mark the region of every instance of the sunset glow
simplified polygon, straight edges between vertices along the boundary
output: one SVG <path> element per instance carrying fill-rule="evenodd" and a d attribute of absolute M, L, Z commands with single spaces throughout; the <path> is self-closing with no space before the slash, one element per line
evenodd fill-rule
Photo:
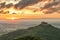
<path fill-rule="evenodd" d="M 27 19 L 32 19 L 32 18 L 60 18 L 60 12 L 56 12 L 57 9 L 59 9 L 60 6 L 59 5 L 60 5 L 59 3 L 56 7 L 55 6 L 50 7 L 46 9 L 41 10 L 41 8 L 48 4 L 48 3 L 52 3 L 52 1 L 47 0 L 45 1 L 44 0 L 33 5 L 33 4 L 30 4 L 29 6 L 24 7 L 23 9 L 20 9 L 19 7 L 15 8 L 15 4 L 17 4 L 19 2 L 19 0 L 18 1 L 11 1 L 8 3 L 8 1 L 6 2 L 6 4 L 3 3 L 3 2 L 0 3 L 2 5 L 1 3 L 3 3 L 5 5 L 8 5 L 7 7 L 3 7 L 3 8 L 1 8 L 1 10 L 0 10 L 0 19 L 12 19 L 12 20 L 15 20 L 15 19 L 23 19 L 23 18 L 26 19 L 27 18 Z M 51 13 L 49 11 L 52 11 L 54 7 L 57 8 L 57 9 L 54 9 L 54 11 Z M 10 3 L 12 3 L 11 6 L 9 7 Z M 9 7 L 8 9 L 7 7 Z M 45 13 L 47 13 L 45 14 Z M 20 0 L 21 1 L 21 0 Z M 43 4 L 42 3 L 43 3 Z M 9 5 L 8 5 L 9 4 Z M 59 10 L 58 11 L 59 11 Z"/>

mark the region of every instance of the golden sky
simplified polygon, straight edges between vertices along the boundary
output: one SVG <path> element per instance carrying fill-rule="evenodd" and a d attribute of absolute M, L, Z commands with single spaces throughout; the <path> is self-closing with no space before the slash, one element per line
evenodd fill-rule
<path fill-rule="evenodd" d="M 0 11 L 2 11 L 3 10 L 3 12 L 0 14 L 0 19 L 21 19 L 21 18 L 28 18 L 29 19 L 29 18 L 60 18 L 60 3 L 57 2 L 57 4 L 54 1 L 50 1 L 50 2 L 49 1 L 42 1 L 32 5 L 29 4 L 29 6 L 27 6 L 27 4 L 22 4 L 22 6 L 26 5 L 26 7 L 21 10 L 19 9 L 20 6 L 18 7 L 18 9 L 15 9 L 14 6 L 15 4 L 17 4 L 19 1 L 21 1 L 21 0 L 4 0 L 2 1 L 2 0 L 0 0 L 0 4 L 2 2 L 3 3 L 3 2 L 6 2 L 6 5 L 3 6 L 5 7 L 7 5 L 11 3 L 13 3 L 14 4 L 12 7 L 9 8 L 2 8 Z M 9 13 L 6 14 L 4 14 L 5 12 L 9 11 Z M 25 3 L 25 1 L 22 2 Z M 4 4 L 1 4 L 0 6 Z M 41 7 L 43 10 L 41 10 Z M 13 14 L 14 12 L 15 14 Z M 52 3 L 55 3 L 55 4 Z M 29 3 L 27 2 L 27 3 Z M 46 6 L 46 5 L 48 5 Z M 56 4 L 56 5 L 55 4 Z"/>

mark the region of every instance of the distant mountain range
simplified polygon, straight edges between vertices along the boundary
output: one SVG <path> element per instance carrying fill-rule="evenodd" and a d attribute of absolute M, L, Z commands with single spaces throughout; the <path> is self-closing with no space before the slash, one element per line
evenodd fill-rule
<path fill-rule="evenodd" d="M 60 29 L 56 28 L 55 27 L 51 25 L 46 22 L 41 22 L 41 24 L 34 27 L 28 28 L 29 29 L 18 30 L 13 32 L 7 33 L 9 34 L 5 34 L 1 36 L 0 35 L 0 40 L 60 40 Z"/>

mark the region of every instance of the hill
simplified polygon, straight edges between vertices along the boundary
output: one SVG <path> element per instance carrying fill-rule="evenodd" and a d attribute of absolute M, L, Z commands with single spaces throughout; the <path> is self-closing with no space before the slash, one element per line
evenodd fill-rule
<path fill-rule="evenodd" d="M 13 31 L 15 32 L 11 32 L 7 34 L 1 36 L 0 39 L 1 40 L 29 40 L 27 39 L 32 40 L 60 40 L 60 29 L 56 28 L 55 27 L 51 25 L 46 22 L 41 22 L 41 24 L 34 27 L 28 28 L 28 29 Z"/>

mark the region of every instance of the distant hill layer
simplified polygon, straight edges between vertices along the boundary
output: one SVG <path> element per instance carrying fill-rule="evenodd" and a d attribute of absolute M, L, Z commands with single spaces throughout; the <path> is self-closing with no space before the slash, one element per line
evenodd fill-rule
<path fill-rule="evenodd" d="M 60 40 L 60 29 L 56 28 L 53 26 L 45 22 L 41 22 L 41 24 L 34 27 L 28 28 L 28 29 L 13 31 L 15 32 L 11 32 L 7 34 L 1 36 L 0 39 L 0 40 L 28 40 L 25 38 L 30 38 L 32 40 L 32 38 L 37 38 L 36 40 L 40 39 L 41 40 Z M 20 38 L 21 38 L 22 39 L 20 39 Z M 24 38 L 25 39 L 23 39 L 23 38 Z M 35 40 L 36 39 L 34 39 L 34 40 Z"/>

